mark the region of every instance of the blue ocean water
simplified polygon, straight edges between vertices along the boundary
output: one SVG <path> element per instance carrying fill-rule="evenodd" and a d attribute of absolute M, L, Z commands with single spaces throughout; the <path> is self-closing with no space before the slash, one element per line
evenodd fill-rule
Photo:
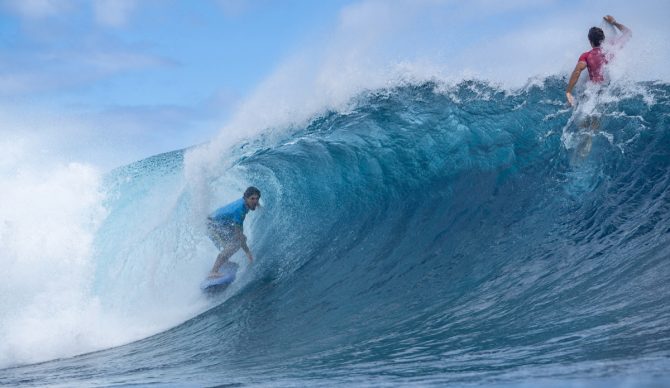
<path fill-rule="evenodd" d="M 429 82 L 360 94 L 347 112 L 327 112 L 312 119 L 309 124 L 248 140 L 214 161 L 206 180 L 189 174 L 189 159 L 199 148 L 158 155 L 114 171 L 105 178 L 107 217 L 95 235 L 95 271 L 89 292 L 97 298 L 103 311 L 120 311 L 139 320 L 139 326 L 158 326 L 148 335 L 119 346 L 35 364 L 16 363 L 0 370 L 0 386 L 114 386 L 155 385 L 200 386 L 336 386 L 459 385 L 514 386 L 659 386 L 670 383 L 670 84 L 640 83 L 631 88 L 612 88 L 597 102 L 597 129 L 587 131 L 564 102 L 565 79 L 550 78 L 512 93 L 478 81 L 465 81 L 453 87 Z M 215 297 L 201 295 L 198 286 L 217 253 L 202 231 L 206 212 L 237 195 L 250 183 L 262 189 L 262 208 L 250 215 L 244 227 L 257 262 L 248 266 L 241 255 L 233 259 L 244 266 L 233 286 Z M 187 312 L 181 319 L 159 313 L 174 309 Z M 162 329 L 159 322 L 177 320 Z"/>

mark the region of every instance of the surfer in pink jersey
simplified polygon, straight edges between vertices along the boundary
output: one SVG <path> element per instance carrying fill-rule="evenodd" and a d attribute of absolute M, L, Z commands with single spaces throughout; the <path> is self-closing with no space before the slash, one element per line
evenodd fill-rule
<path fill-rule="evenodd" d="M 583 70 L 587 68 L 590 81 L 597 84 L 605 82 L 603 71 L 604 67 L 608 62 L 609 56 L 604 52 L 601 46 L 605 38 L 603 30 L 597 27 L 593 27 L 589 30 L 588 37 L 592 49 L 584 53 L 580 56 L 577 64 L 570 78 L 566 91 L 566 95 L 568 102 L 571 106 L 575 105 L 574 99 L 572 92 Z M 606 22 L 615 27 L 623 34 L 614 44 L 619 46 L 624 44 L 630 37 L 632 33 L 630 29 L 615 20 L 611 15 L 602 17 Z"/>

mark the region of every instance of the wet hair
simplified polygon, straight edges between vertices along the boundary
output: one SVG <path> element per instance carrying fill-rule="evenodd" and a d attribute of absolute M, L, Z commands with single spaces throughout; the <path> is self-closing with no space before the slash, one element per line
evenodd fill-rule
<path fill-rule="evenodd" d="M 605 37 L 604 33 L 602 29 L 598 27 L 593 27 L 589 29 L 588 38 L 591 43 L 594 47 L 600 47 L 601 44 Z"/>
<path fill-rule="evenodd" d="M 258 195 L 260 198 L 261 194 L 261 193 L 259 189 L 255 187 L 251 186 L 247 188 L 244 193 L 244 198 L 248 198 L 252 196 L 253 195 Z"/>

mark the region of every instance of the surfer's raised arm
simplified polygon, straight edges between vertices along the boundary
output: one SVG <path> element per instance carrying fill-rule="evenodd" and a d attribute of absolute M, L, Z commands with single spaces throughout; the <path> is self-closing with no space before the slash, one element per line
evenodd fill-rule
<path fill-rule="evenodd" d="M 622 33 L 625 35 L 632 35 L 632 30 L 629 29 L 629 28 L 622 24 L 616 21 L 614 17 L 610 15 L 607 15 L 602 18 L 606 21 L 606 22 L 615 27 Z"/>

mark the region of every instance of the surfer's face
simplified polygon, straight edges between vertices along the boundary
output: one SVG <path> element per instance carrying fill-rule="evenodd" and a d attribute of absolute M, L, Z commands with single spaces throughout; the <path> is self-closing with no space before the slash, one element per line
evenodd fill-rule
<path fill-rule="evenodd" d="M 255 210 L 258 204 L 260 196 L 259 198 L 259 196 L 255 194 L 245 198 L 246 207 L 253 211 L 254 210 Z"/>

